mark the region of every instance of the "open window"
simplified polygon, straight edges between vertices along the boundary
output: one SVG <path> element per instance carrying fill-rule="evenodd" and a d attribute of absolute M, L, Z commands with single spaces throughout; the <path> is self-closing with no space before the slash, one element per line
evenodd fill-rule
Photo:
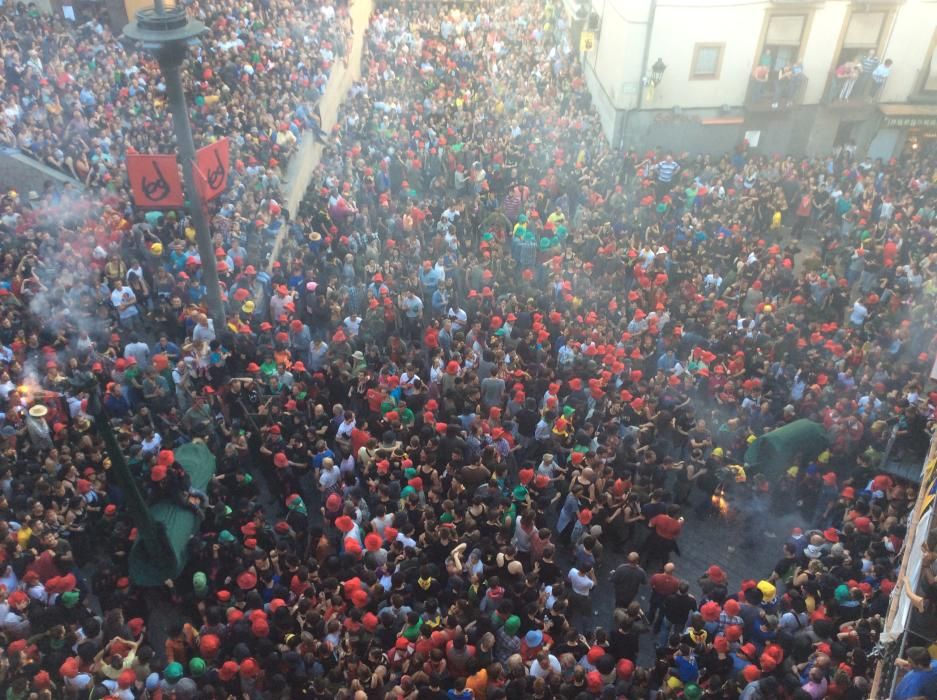
<path fill-rule="evenodd" d="M 773 70 L 778 70 L 798 62 L 800 57 L 807 27 L 808 19 L 807 14 L 776 14 L 769 16 L 763 44 L 759 60 L 759 64 Z"/>

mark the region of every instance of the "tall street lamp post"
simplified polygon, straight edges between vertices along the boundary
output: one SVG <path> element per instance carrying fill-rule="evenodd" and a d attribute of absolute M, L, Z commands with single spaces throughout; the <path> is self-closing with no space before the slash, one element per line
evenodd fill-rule
<path fill-rule="evenodd" d="M 169 108 L 172 116 L 179 157 L 182 164 L 184 188 L 194 229 L 202 267 L 202 280 L 205 285 L 208 309 L 217 332 L 221 331 L 225 322 L 212 240 L 195 177 L 195 149 L 182 82 L 180 68 L 189 48 L 206 29 L 204 24 L 188 17 L 183 6 L 166 7 L 163 0 L 155 0 L 154 7 L 137 11 L 135 19 L 124 28 L 124 35 L 142 44 L 143 48 L 153 52 L 157 59 L 166 85 Z"/>

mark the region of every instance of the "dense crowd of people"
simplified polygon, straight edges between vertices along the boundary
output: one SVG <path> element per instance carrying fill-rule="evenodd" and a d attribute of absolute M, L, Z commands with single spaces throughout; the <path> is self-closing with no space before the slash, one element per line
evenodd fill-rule
<path fill-rule="evenodd" d="M 200 135 L 230 136 L 251 180 L 235 174 L 212 220 L 227 317 L 221 327 L 206 315 L 199 254 L 183 212 L 137 212 L 122 187 L 121 152 L 170 147 L 157 70 L 146 57 L 118 47 L 103 26 L 70 27 L 15 7 L 4 18 L 6 139 L 92 186 L 3 195 L 0 271 L 0 543 L 0 688 L 8 698 L 405 698 L 409 700 L 866 698 L 916 487 L 880 470 L 887 444 L 905 462 L 924 458 L 937 400 L 927 378 L 937 352 L 932 305 L 937 294 L 933 155 L 918 150 L 890 162 L 861 160 L 850 149 L 812 160 L 738 150 L 725 156 L 613 151 L 603 139 L 558 3 L 484 1 L 463 10 L 419 5 L 375 10 L 365 36 L 362 77 L 347 96 L 309 194 L 297 213 L 270 202 L 289 146 L 276 151 L 280 124 L 304 128 L 305 89 L 319 90 L 350 29 L 341 4 L 196 3 L 189 9 L 213 28 L 189 89 Z M 150 506 L 169 501 L 198 515 L 183 574 L 155 589 L 138 586 L 129 562 L 138 524 L 92 419 L 99 400 Z M 681 530 L 727 511 L 742 540 L 795 511 L 801 526 L 778 542 L 777 565 L 732 581 L 723 562 L 687 572 L 679 561 Z M 745 471 L 744 452 L 759 436 L 801 418 L 824 425 L 828 449 L 799 455 L 777 480 Z M 914 647 L 894 697 L 933 697 L 937 684 L 927 649 Z M 205 490 L 194 488 L 173 451 L 192 440 L 204 442 L 216 456 L 216 473 Z M 927 553 L 915 604 L 926 613 L 937 600 L 937 553 Z M 283 235 L 282 255 L 270 265 L 246 244 L 266 231 Z M 600 597 L 615 600 L 611 618 L 594 616 Z"/>
<path fill-rule="evenodd" d="M 126 198 L 126 153 L 172 153 L 175 145 L 164 85 L 155 57 L 112 32 L 105 22 L 94 20 L 78 25 L 58 14 L 49 16 L 19 4 L 0 14 L 4 68 L 0 92 L 3 105 L 0 144 L 16 149 L 102 193 Z M 192 4 L 189 13 L 208 27 L 184 73 L 196 146 L 203 146 L 223 136 L 231 136 L 234 171 L 227 196 L 247 220 L 267 196 L 278 199 L 287 161 L 305 130 L 322 128 L 317 104 L 335 64 L 347 61 L 352 25 L 346 8 L 333 2 L 301 3 L 266 2 L 242 4 L 228 0 Z"/>

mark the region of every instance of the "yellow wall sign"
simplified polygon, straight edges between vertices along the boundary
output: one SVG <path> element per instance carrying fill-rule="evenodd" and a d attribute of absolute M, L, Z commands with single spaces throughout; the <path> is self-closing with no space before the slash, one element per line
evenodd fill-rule
<path fill-rule="evenodd" d="M 580 52 L 589 52 L 595 47 L 595 33 L 590 31 L 582 31 L 580 37 Z"/>

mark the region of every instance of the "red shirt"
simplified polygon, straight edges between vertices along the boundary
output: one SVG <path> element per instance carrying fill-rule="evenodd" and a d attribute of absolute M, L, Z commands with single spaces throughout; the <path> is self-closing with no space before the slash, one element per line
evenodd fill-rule
<path fill-rule="evenodd" d="M 673 518 L 666 514 L 660 514 L 649 520 L 649 525 L 654 528 L 659 537 L 670 540 L 675 540 L 679 535 L 682 529 L 682 523 L 678 520 Z"/>
<path fill-rule="evenodd" d="M 653 592 L 665 597 L 673 594 L 677 592 L 679 584 L 679 580 L 671 574 L 661 572 L 651 576 L 649 583 Z"/>
<path fill-rule="evenodd" d="M 357 428 L 352 430 L 351 436 L 351 441 L 352 455 L 356 457 L 360 448 L 366 445 L 371 438 L 370 432 Z M 380 408 L 378 404 L 378 412 Z"/>

